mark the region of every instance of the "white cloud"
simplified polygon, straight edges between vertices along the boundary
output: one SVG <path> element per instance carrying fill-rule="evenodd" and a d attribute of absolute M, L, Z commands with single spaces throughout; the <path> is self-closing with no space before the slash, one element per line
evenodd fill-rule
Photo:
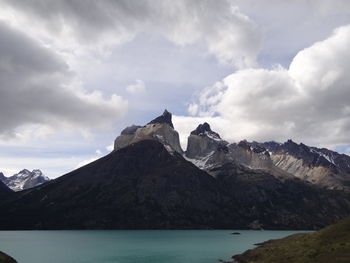
<path fill-rule="evenodd" d="M 330 37 L 311 46 L 301 51 L 295 56 L 288 70 L 280 66 L 270 69 L 248 69 L 237 71 L 212 87 L 204 90 L 199 96 L 197 105 L 201 109 L 198 114 L 204 120 L 206 116 L 214 116 L 222 121 L 216 123 L 216 130 L 222 134 L 224 138 L 233 141 L 244 139 L 264 141 L 269 140 L 283 141 L 290 138 L 313 145 L 331 146 L 347 144 L 350 131 L 350 91 L 349 87 L 350 79 L 350 53 L 348 48 L 350 44 L 350 25 L 336 29 Z M 187 122 L 192 123 L 194 118 L 189 118 Z"/>
<path fill-rule="evenodd" d="M 7 176 L 11 176 L 16 173 L 23 169 L 33 170 L 34 169 L 39 169 L 47 176 L 51 178 L 55 178 L 69 172 L 75 168 L 77 164 L 83 161 L 83 157 L 57 157 L 53 158 L 41 157 L 33 157 L 23 156 L 19 157 L 15 156 L 8 157 L 0 157 L 0 172 L 2 172 Z"/>
<path fill-rule="evenodd" d="M 87 159 L 79 162 L 76 166 L 75 169 L 77 169 L 90 163 L 94 161 L 95 161 L 101 157 L 93 157 L 88 159 Z"/>
<path fill-rule="evenodd" d="M 106 150 L 110 152 L 114 150 L 114 145 L 112 142 L 112 144 L 107 146 L 106 149 Z"/>
<path fill-rule="evenodd" d="M 137 78 L 136 83 L 132 84 L 128 86 L 127 86 L 126 90 L 131 94 L 140 94 L 145 92 L 145 85 L 143 81 L 138 79 Z"/>

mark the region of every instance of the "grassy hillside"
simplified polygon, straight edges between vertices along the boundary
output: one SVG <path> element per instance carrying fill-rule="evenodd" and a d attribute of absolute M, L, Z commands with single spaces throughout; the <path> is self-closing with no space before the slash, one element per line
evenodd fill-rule
<path fill-rule="evenodd" d="M 0 263 L 16 263 L 18 262 L 9 256 L 1 252 L 0 253 Z"/>
<path fill-rule="evenodd" d="M 327 263 L 331 262 L 338 263 L 350 263 L 350 217 L 348 217 L 335 224 L 313 233 L 299 234 L 292 235 L 282 239 L 267 241 L 262 245 L 254 249 L 246 251 L 242 254 L 234 256 L 232 257 L 239 263 L 285 263 Z"/>

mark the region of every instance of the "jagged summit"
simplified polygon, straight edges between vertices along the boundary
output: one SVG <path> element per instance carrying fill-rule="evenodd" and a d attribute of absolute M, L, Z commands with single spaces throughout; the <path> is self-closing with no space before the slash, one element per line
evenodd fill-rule
<path fill-rule="evenodd" d="M 201 124 L 194 130 L 193 130 L 188 138 L 188 142 L 187 146 L 186 157 L 190 159 L 196 158 L 196 159 L 200 158 L 203 163 L 203 159 L 207 159 L 214 153 L 219 149 L 223 149 L 223 146 L 226 146 L 228 143 L 224 141 L 220 138 L 219 134 L 211 130 L 210 125 L 206 122 Z"/>
<path fill-rule="evenodd" d="M 172 114 L 165 109 L 162 115 L 157 117 L 157 118 L 154 119 L 150 122 L 147 124 L 153 124 L 157 123 L 160 124 L 165 123 L 169 125 L 170 127 L 174 128 L 172 121 Z"/>
<path fill-rule="evenodd" d="M 174 130 L 174 127 L 172 121 L 172 114 L 166 110 L 165 110 L 162 115 L 154 119 L 146 125 L 142 126 L 133 125 L 126 128 L 121 132 L 121 135 L 116 138 L 114 145 L 114 150 L 118 150 L 127 146 L 134 143 L 145 140 L 155 140 L 161 142 L 166 148 L 170 152 L 177 152 L 181 154 L 183 152 L 180 145 L 178 132 Z"/>
<path fill-rule="evenodd" d="M 50 178 L 46 177 L 42 172 L 42 171 L 38 169 L 34 169 L 31 173 L 28 169 L 24 169 L 20 171 L 20 172 L 9 177 L 5 177 L 1 172 L 0 175 L 0 181 L 1 181 L 8 187 L 14 191 L 19 191 L 34 187 L 36 186 L 44 183 L 50 181 Z"/>
<path fill-rule="evenodd" d="M 199 125 L 196 129 L 191 132 L 191 135 L 199 135 L 197 136 L 211 135 L 218 139 L 221 139 L 218 133 L 215 132 L 211 130 L 210 125 L 206 122 L 202 123 L 204 124 L 199 124 Z"/>

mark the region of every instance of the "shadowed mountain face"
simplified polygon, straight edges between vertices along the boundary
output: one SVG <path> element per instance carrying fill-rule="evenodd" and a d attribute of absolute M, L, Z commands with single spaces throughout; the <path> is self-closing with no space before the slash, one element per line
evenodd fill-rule
<path fill-rule="evenodd" d="M 0 181 L 0 199 L 4 199 L 10 196 L 13 192 L 10 188 L 8 188 L 5 184 Z M 0 173 L 1 176 L 3 174 L 1 173 Z"/>
<path fill-rule="evenodd" d="M 169 153 L 162 144 L 154 140 L 144 140 L 125 147 L 81 168 L 38 187 L 16 193 L 13 197 L 0 203 L 2 214 L 0 218 L 0 229 L 125 229 L 226 228 L 314 229 L 326 225 L 350 214 L 350 205 L 345 194 L 334 191 L 321 190 L 299 180 L 281 181 L 266 173 L 259 173 L 250 169 L 232 164 L 211 171 L 215 176 L 210 175 L 193 165 L 176 152 Z"/>
<path fill-rule="evenodd" d="M 0 209 L 8 216 L 0 218 L 0 228 L 53 228 L 177 228 L 203 228 L 216 225 L 225 222 L 216 222 L 220 201 L 219 191 L 213 178 L 186 161 L 178 153 L 170 154 L 159 142 L 151 140 L 144 140 L 114 152 L 90 164 L 57 179 L 36 188 L 18 193 L 14 199 L 1 205 Z"/>

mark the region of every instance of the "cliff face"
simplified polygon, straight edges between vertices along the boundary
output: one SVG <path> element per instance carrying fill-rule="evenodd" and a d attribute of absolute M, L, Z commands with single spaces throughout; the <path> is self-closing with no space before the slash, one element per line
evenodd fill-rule
<path fill-rule="evenodd" d="M 123 130 L 120 136 L 117 137 L 114 144 L 114 150 L 118 150 L 127 146 L 134 143 L 144 140 L 155 140 L 160 142 L 166 146 L 167 150 L 171 152 L 174 151 L 182 154 L 183 152 L 180 145 L 179 136 L 178 132 L 174 130 L 173 125 L 171 121 L 171 113 L 165 110 L 163 114 L 144 126 L 136 126 L 134 125 Z"/>

